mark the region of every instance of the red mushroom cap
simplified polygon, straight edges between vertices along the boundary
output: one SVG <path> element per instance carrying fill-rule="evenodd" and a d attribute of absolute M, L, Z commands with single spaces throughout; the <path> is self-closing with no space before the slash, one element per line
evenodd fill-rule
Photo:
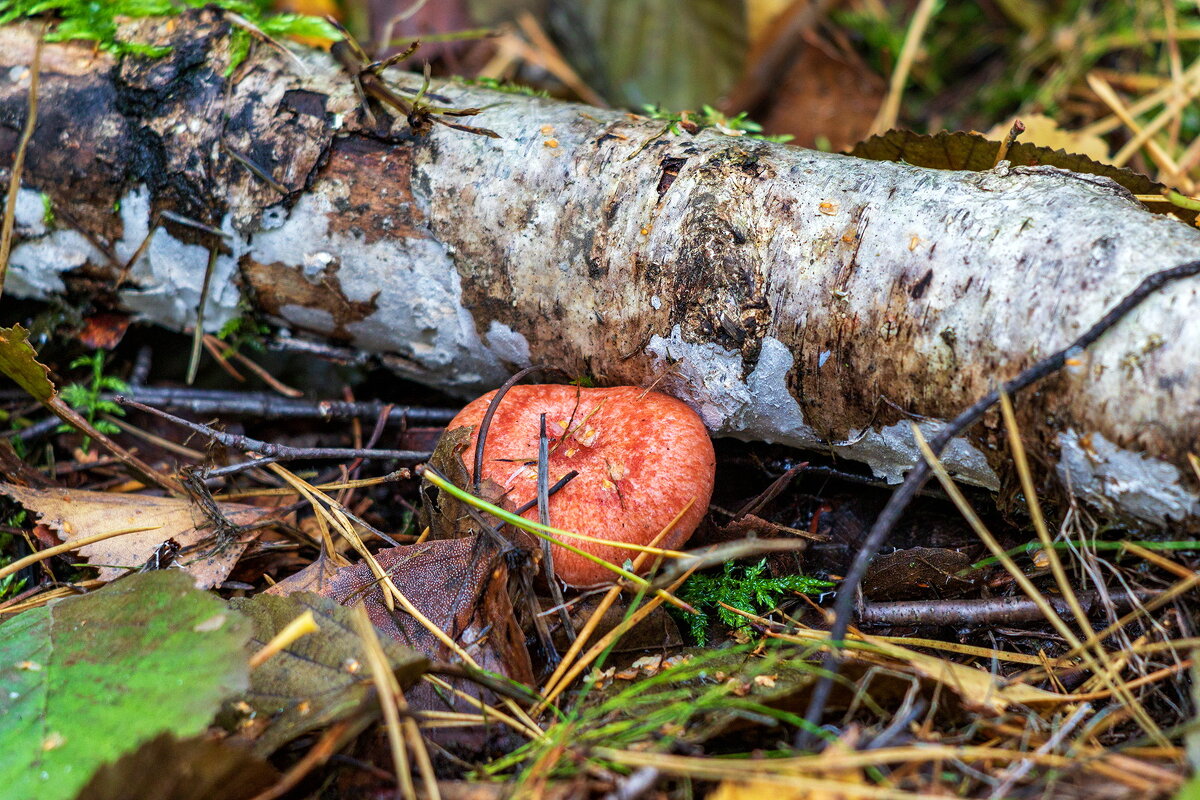
<path fill-rule="evenodd" d="M 545 413 L 550 450 L 549 477 L 551 485 L 572 469 L 580 474 L 549 499 L 550 522 L 556 528 L 624 543 L 647 544 L 692 500 L 691 506 L 658 546 L 669 549 L 683 545 L 707 512 L 714 481 L 715 455 L 707 430 L 697 414 L 677 399 L 636 387 L 586 388 L 562 385 L 513 386 L 500 402 L 490 425 L 485 445 L 482 475 L 508 491 L 503 504 L 510 509 L 536 498 L 540 414 Z M 590 586 L 613 581 L 614 573 L 556 545 L 553 549 L 554 573 L 569 586 Z M 464 457 L 471 472 L 478 429 L 495 391 L 470 402 L 447 427 L 475 426 Z M 619 566 L 638 555 L 635 551 L 577 540 L 568 542 Z M 523 514 L 532 521 L 538 519 L 536 506 Z"/>

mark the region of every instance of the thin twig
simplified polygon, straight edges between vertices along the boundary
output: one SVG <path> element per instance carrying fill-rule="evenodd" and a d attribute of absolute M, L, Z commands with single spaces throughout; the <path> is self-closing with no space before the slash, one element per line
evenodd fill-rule
<path fill-rule="evenodd" d="M 185 382 L 189 386 L 193 384 L 199 367 L 201 347 L 205 337 L 204 330 L 204 315 L 212 277 L 216 266 L 219 253 L 218 247 L 211 246 L 196 311 L 196 318 Z"/>
<path fill-rule="evenodd" d="M 73 540 L 44 549 L 12 562 L 0 568 L 0 579 L 54 556 L 122 535 L 159 529 L 162 525 L 154 525 L 119 529 Z"/>
<path fill-rule="evenodd" d="M 889 91 L 872 125 L 871 134 L 882 134 L 896 125 L 905 86 L 928 24 L 940 6 L 937 0 L 920 0 L 906 34 L 901 51 L 889 83 Z"/>
<path fill-rule="evenodd" d="M 1021 133 L 1025 132 L 1025 127 L 1022 121 L 1018 119 L 1013 121 L 1013 124 L 998 150 L 996 157 L 993 163 L 993 169 L 1007 157 L 1008 152 Z"/>
<path fill-rule="evenodd" d="M 167 410 L 182 411 L 204 415 L 226 415 L 249 416 L 271 419 L 334 419 L 357 417 L 376 419 L 387 404 L 379 401 L 359 401 L 292 399 L 265 392 L 258 392 L 170 387 L 166 388 L 135 386 L 123 395 L 130 399 Z M 444 425 L 458 413 L 458 409 L 392 406 L 387 421 Z M 30 397 L 24 390 L 0 390 L 0 402 L 25 401 Z M 102 392 L 100 399 L 113 401 L 115 394 Z"/>
<path fill-rule="evenodd" d="M 42 51 L 47 24 L 43 24 L 42 29 L 36 39 L 35 49 L 31 72 L 27 115 L 19 144 L 14 155 L 10 173 L 9 186 L 2 227 L 0 231 L 0 296 L 2 296 L 12 242 L 18 193 L 19 193 L 26 152 L 36 127 Z"/>
<path fill-rule="evenodd" d="M 839 589 L 829 638 L 831 645 L 822 662 L 824 673 L 814 686 L 805 718 L 813 726 L 818 726 L 833 687 L 834 676 L 840 663 L 838 648 L 850 625 L 857 593 L 871 560 L 881 547 L 904 511 L 932 473 L 930 465 L 924 460 L 917 462 L 891 497 L 867 535 Z M 1157 272 L 1147 277 L 1132 291 L 1083 334 L 1066 347 L 1038 362 L 978 401 L 945 426 L 930 442 L 931 451 L 939 457 L 950 441 L 979 420 L 999 400 L 1001 393 L 1012 395 L 1061 369 L 1069 357 L 1073 357 L 1093 343 L 1143 301 L 1168 283 L 1200 273 L 1200 259 Z M 797 737 L 797 746 L 807 748 L 813 743 L 806 730 L 801 730 Z"/>
<path fill-rule="evenodd" d="M 296 448 L 263 441 L 244 436 L 224 433 L 202 424 L 191 422 L 122 396 L 115 396 L 116 403 L 158 416 L 207 437 L 228 447 L 244 452 L 252 452 L 279 460 L 332 458 L 337 459 L 389 459 L 417 462 L 430 458 L 431 453 L 424 451 L 392 450 L 376 450 L 357 448 Z"/>
<path fill-rule="evenodd" d="M 887 626 L 912 625 L 955 626 L 1008 625 L 1042 619 L 1042 613 L 1037 604 L 1025 597 L 1011 597 L 948 600 L 927 600 L 867 603 L 858 615 L 859 624 Z M 1120 592 L 1109 595 L 1113 605 L 1120 608 L 1129 608 L 1153 598 L 1160 592 L 1143 591 L 1135 593 Z M 1057 614 L 1064 616 L 1073 615 L 1074 611 L 1064 597 L 1047 598 Z M 1088 614 L 1101 597 L 1095 592 L 1077 594 L 1080 606 Z"/>
<path fill-rule="evenodd" d="M 535 365 L 521 370 L 509 378 L 496 392 L 491 400 L 479 426 L 474 455 L 472 480 L 474 493 L 478 495 L 482 482 L 482 477 L 485 445 L 488 432 L 491 422 L 503 398 L 512 387 L 525 377 L 542 368 Z"/>
<path fill-rule="evenodd" d="M 275 800 L 285 794 L 297 785 L 314 769 L 320 766 L 347 744 L 348 740 L 357 735 L 358 728 L 356 724 L 358 715 L 357 713 L 351 717 L 334 723 L 325 730 L 317 741 L 302 758 L 290 767 L 277 783 L 254 796 L 253 800 Z"/>

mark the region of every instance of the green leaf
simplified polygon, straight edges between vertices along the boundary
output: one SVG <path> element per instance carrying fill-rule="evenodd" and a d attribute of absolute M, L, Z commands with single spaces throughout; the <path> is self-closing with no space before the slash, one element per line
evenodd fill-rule
<path fill-rule="evenodd" d="M 127 382 L 115 376 L 102 376 L 99 381 L 99 387 L 103 390 L 115 392 L 127 392 L 129 389 Z"/>
<path fill-rule="evenodd" d="M 283 13 L 264 19 L 260 26 L 262 31 L 271 36 L 303 36 L 337 41 L 342 38 L 341 33 L 327 21 L 318 17 L 287 13 Z"/>
<path fill-rule="evenodd" d="M 36 353 L 28 342 L 28 331 L 18 324 L 10 328 L 0 328 L 0 374 L 6 375 L 39 402 L 47 402 L 55 396 L 55 389 L 48 376 L 49 370 L 36 360 Z"/>
<path fill-rule="evenodd" d="M 251 626 L 214 595 L 194 589 L 192 576 L 170 570 L 134 575 L 95 592 L 24 612 L 0 626 L 0 687 L 0 785 L 8 800 L 56 800 L 73 797 L 98 766 L 117 758 L 161 732 L 190 737 L 204 730 L 223 700 L 248 686 L 248 666 L 243 648 Z"/>

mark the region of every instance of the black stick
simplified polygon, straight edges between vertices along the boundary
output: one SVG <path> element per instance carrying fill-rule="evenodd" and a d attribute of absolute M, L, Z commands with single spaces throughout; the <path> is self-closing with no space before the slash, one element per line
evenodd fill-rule
<path fill-rule="evenodd" d="M 797 747 L 810 749 L 814 742 L 810 732 L 820 725 L 841 659 L 839 650 L 850 624 L 859 587 L 871 560 L 881 547 L 904 511 L 932 473 L 929 463 L 922 459 L 910 470 L 901 486 L 894 492 L 867 535 L 838 591 L 829 638 L 830 649 L 826 651 L 822 663 L 822 675 L 814 687 L 805 717 L 810 726 L 799 731 L 796 738 Z M 1068 359 L 1082 352 L 1144 300 L 1167 283 L 1200 273 L 1200 259 L 1157 272 L 1147 277 L 1131 292 L 1082 335 L 1069 345 L 1035 364 L 978 401 L 945 426 L 929 443 L 933 453 L 939 457 L 948 443 L 980 419 L 999 399 L 1002 393 L 1012 395 L 1061 369 Z"/>
<path fill-rule="evenodd" d="M 171 411 L 183 411 L 205 415 L 215 414 L 259 417 L 267 419 L 290 419 L 377 418 L 387 404 L 379 401 L 351 401 L 289 398 L 268 392 L 260 392 L 182 388 L 158 388 L 133 385 L 124 397 Z M 444 425 L 456 415 L 457 409 L 402 406 L 391 406 L 388 422 L 398 423 L 406 420 L 411 423 Z M 0 391 L 0 401 L 28 401 L 28 394 L 15 391 Z M 113 400 L 114 394 L 103 393 L 101 399 Z"/>
<path fill-rule="evenodd" d="M 474 493 L 478 494 L 481 486 L 484 455 L 487 434 L 492 420 L 502 399 L 512 387 L 525 377 L 533 372 L 544 369 L 542 366 L 534 365 L 521 370 L 509 378 L 495 393 L 481 421 L 478 433 L 474 455 L 472 480 Z"/>
<path fill-rule="evenodd" d="M 424 451 L 390 450 L 376 450 L 357 448 L 295 448 L 254 439 L 246 436 L 223 433 L 208 426 L 186 420 L 118 395 L 114 402 L 155 415 L 205 436 L 226 446 L 245 452 L 254 452 L 280 460 L 328 458 L 373 459 L 391 459 L 415 462 L 426 460 L 432 454 Z"/>

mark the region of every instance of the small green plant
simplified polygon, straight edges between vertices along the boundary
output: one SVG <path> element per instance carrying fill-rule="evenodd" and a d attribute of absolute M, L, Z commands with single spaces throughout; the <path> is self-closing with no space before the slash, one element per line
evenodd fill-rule
<path fill-rule="evenodd" d="M 789 134 L 768 136 L 762 134 L 762 125 L 747 118 L 747 112 L 741 112 L 733 116 L 727 116 L 706 103 L 699 112 L 688 111 L 674 112 L 662 109 L 655 105 L 644 105 L 643 112 L 650 118 L 667 122 L 670 132 L 675 135 L 680 135 L 684 130 L 693 134 L 704 128 L 713 128 L 728 135 L 745 135 L 751 138 L 778 143 L 785 143 L 795 138 Z"/>
<path fill-rule="evenodd" d="M 101 394 L 105 392 L 127 392 L 129 388 L 127 383 L 119 378 L 104 374 L 104 355 L 102 351 L 97 351 L 91 355 L 78 358 L 70 363 L 70 368 L 89 367 L 91 371 L 91 379 L 88 384 L 74 383 L 65 386 L 61 393 L 64 401 L 85 416 L 89 423 L 102 433 L 113 434 L 120 430 L 115 424 L 103 419 L 97 419 L 97 414 L 106 413 L 124 417 L 125 410 L 113 401 L 102 398 Z M 81 446 L 84 452 L 88 450 L 91 440 L 85 436 Z M 74 430 L 71 426 L 64 424 L 57 429 L 61 432 Z"/>
<path fill-rule="evenodd" d="M 223 325 L 217 335 L 227 346 L 223 356 L 226 357 L 240 351 L 243 347 L 256 352 L 262 352 L 265 348 L 264 339 L 270 332 L 270 327 L 249 315 L 248 309 L 244 309 L 245 313 L 239 316 L 232 318 Z"/>
<path fill-rule="evenodd" d="M 27 583 L 25 578 L 18 579 L 17 573 L 12 573 L 0 580 L 0 601 L 6 600 L 19 593 Z M 28 513 L 24 510 L 17 510 L 9 515 L 0 515 L 0 521 L 3 525 L 18 528 L 25 523 Z M 9 554 L 14 551 L 16 535 L 8 532 L 0 532 L 0 554 Z M 15 556 L 9 558 L 0 556 L 0 567 L 4 567 L 16 560 Z"/>
<path fill-rule="evenodd" d="M 735 630 L 748 628 L 747 619 L 722 606 L 724 604 L 752 614 L 760 614 L 776 607 L 786 595 L 796 592 L 814 594 L 833 586 L 831 582 L 799 575 L 793 575 L 771 578 L 762 575 L 766 568 L 766 559 L 754 565 L 739 567 L 730 562 L 725 564 L 723 573 L 715 575 L 697 574 L 690 578 L 677 595 L 700 613 L 685 615 L 691 634 L 698 644 L 705 644 L 711 612 L 715 611 L 721 621 Z"/>

